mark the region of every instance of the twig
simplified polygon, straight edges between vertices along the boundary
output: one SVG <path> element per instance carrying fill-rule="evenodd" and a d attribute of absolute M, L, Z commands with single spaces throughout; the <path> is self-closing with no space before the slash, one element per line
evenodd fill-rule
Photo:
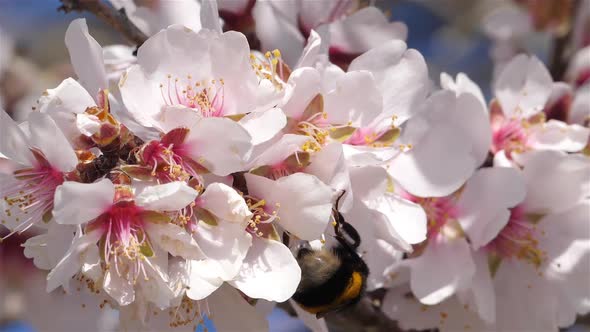
<path fill-rule="evenodd" d="M 74 11 L 80 12 L 85 11 L 92 13 L 103 21 L 117 30 L 131 42 L 138 46 L 142 45 L 148 37 L 142 32 L 131 22 L 126 14 L 124 9 L 117 11 L 116 9 L 105 4 L 99 0 L 61 0 L 62 6 L 58 7 L 58 11 L 62 11 L 66 13 Z"/>

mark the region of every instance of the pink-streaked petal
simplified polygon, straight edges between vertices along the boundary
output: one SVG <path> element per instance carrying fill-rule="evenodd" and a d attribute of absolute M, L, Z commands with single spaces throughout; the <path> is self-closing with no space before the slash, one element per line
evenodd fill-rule
<path fill-rule="evenodd" d="M 99 90 L 108 88 L 107 78 L 104 63 L 102 48 L 98 42 L 89 34 L 85 19 L 81 18 L 71 22 L 65 34 L 65 42 L 69 52 L 72 65 L 78 77 L 80 82 L 93 97 L 98 98 Z"/>
<path fill-rule="evenodd" d="M 58 224 L 82 224 L 90 221 L 96 218 L 106 211 L 112 206 L 115 193 L 115 188 L 113 184 L 110 180 L 104 179 L 98 182 L 90 184 L 86 184 L 68 181 L 56 188 L 54 203 L 53 216 Z"/>
<path fill-rule="evenodd" d="M 30 139 L 31 145 L 41 150 L 51 165 L 62 172 L 69 172 L 75 169 L 78 163 L 78 159 L 73 149 L 67 139 L 49 115 L 38 112 L 32 112 L 29 116 Z"/>
<path fill-rule="evenodd" d="M 301 270 L 297 262 L 288 248 L 280 242 L 262 238 L 258 238 L 253 241 L 252 246 L 248 252 L 243 264 L 241 270 L 234 280 L 229 283 L 251 298 L 262 299 L 279 302 L 283 302 L 289 299 L 294 293 L 301 279 Z M 273 284 L 273 288 L 268 286 Z"/>
<path fill-rule="evenodd" d="M 165 184 L 146 187 L 136 196 L 135 200 L 136 204 L 150 210 L 161 211 L 174 211 L 179 210 L 187 206 L 195 200 L 199 193 L 194 189 L 190 187 L 184 182 L 177 181 Z"/>

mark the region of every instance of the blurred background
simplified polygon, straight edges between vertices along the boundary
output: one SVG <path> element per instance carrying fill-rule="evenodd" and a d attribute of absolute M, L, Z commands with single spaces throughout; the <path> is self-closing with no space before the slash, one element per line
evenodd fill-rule
<path fill-rule="evenodd" d="M 56 87 L 65 77 L 74 76 L 64 42 L 64 35 L 69 23 L 76 18 L 85 16 L 92 36 L 102 45 L 124 43 L 123 39 L 110 27 L 88 13 L 68 13 L 58 12 L 59 0 L 0 0 L 0 97 L 5 109 L 17 120 L 23 120 L 37 99 L 45 89 Z M 490 14 L 503 8 L 513 8 L 514 2 L 499 0 L 446 0 L 430 1 L 422 0 L 408 1 L 382 0 L 375 3 L 390 14 L 392 20 L 404 22 L 408 27 L 409 33 L 407 42 L 409 47 L 417 49 L 426 57 L 433 82 L 438 85 L 440 72 L 444 70 L 453 76 L 462 71 L 480 85 L 486 97 L 490 97 L 490 86 L 494 73 L 494 59 L 502 56 L 484 25 Z M 66 326 L 71 330 L 83 331 L 89 329 L 89 318 L 79 311 L 80 303 L 74 303 L 45 293 L 45 273 L 35 268 L 30 260 L 26 259 L 19 244 L 26 240 L 27 234 L 13 236 L 0 245 L 0 331 L 66 331 Z M 277 308 L 268 318 L 273 332 L 307 331 L 303 324 Z M 536 54 L 544 61 L 548 61 L 551 41 L 548 34 L 532 33 L 523 42 L 528 51 Z M 107 331 L 115 329 L 117 315 L 115 311 L 103 310 L 100 328 Z M 571 332 L 588 330 L 580 326 L 571 328 Z M 210 332 L 215 330 L 208 322 L 207 327 Z M 0 236 L 7 231 L 0 226 Z"/>

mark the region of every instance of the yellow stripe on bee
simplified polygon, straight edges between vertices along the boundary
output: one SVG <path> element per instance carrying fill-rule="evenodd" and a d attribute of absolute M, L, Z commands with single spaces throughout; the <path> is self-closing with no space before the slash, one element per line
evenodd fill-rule
<path fill-rule="evenodd" d="M 344 291 L 337 299 L 326 305 L 314 307 L 309 307 L 301 306 L 304 310 L 310 313 L 314 314 L 331 311 L 331 310 L 340 306 L 341 304 L 351 300 L 359 296 L 363 285 L 362 277 L 360 273 L 355 271 L 352 275 L 349 281 L 348 285 Z"/>

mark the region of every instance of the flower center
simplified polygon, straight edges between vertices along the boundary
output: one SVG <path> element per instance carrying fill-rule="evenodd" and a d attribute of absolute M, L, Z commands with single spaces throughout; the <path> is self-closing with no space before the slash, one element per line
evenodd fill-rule
<path fill-rule="evenodd" d="M 102 255 L 106 264 L 106 269 L 109 269 L 113 263 L 117 274 L 125 277 L 129 280 L 136 281 L 141 275 L 147 280 L 147 275 L 143 266 L 143 262 L 148 258 L 153 256 L 153 251 L 145 232 L 143 225 L 143 219 L 141 215 L 143 210 L 130 200 L 124 188 L 117 188 L 117 193 L 115 199 L 115 204 L 106 212 L 97 218 L 89 227 L 100 227 L 103 233 L 103 237 L 101 240 Z"/>
<path fill-rule="evenodd" d="M 498 128 L 493 131 L 492 146 L 492 152 L 496 153 L 499 151 L 504 150 L 508 152 L 513 151 L 523 151 L 527 144 L 528 136 L 525 127 L 526 127 L 521 120 L 514 119 L 502 123 L 499 128 Z"/>
<path fill-rule="evenodd" d="M 509 221 L 496 238 L 487 245 L 485 249 L 501 258 L 510 259 L 517 259 L 522 260 L 531 264 L 538 268 L 542 264 L 545 259 L 546 254 L 538 248 L 538 242 L 534 236 L 535 226 L 525 214 L 522 206 L 517 206 L 511 210 L 511 215 Z"/>
<path fill-rule="evenodd" d="M 425 212 L 427 217 L 427 238 L 430 240 L 435 239 L 439 234 L 449 238 L 455 238 L 463 236 L 463 232 L 457 221 L 459 213 L 456 203 L 456 198 L 454 195 L 437 198 L 422 198 L 414 196 L 408 193 L 404 193 L 404 198 L 421 205 Z"/>
<path fill-rule="evenodd" d="M 170 106 L 177 105 L 182 105 L 196 110 L 200 112 L 203 117 L 220 117 L 224 115 L 223 109 L 224 105 L 224 79 L 213 79 L 209 81 L 205 80 L 193 83 L 191 75 L 188 75 L 186 81 L 176 78 L 172 79 L 172 75 L 168 75 L 167 83 L 160 83 L 161 95 L 166 105 Z"/>
<path fill-rule="evenodd" d="M 252 218 L 247 226 L 246 231 L 254 235 L 261 237 L 265 235 L 270 229 L 270 224 L 274 221 L 280 220 L 277 210 L 280 208 L 280 204 L 276 203 L 274 208 L 271 206 L 263 199 L 256 198 L 247 194 L 244 198 L 250 210 L 253 214 Z"/>

